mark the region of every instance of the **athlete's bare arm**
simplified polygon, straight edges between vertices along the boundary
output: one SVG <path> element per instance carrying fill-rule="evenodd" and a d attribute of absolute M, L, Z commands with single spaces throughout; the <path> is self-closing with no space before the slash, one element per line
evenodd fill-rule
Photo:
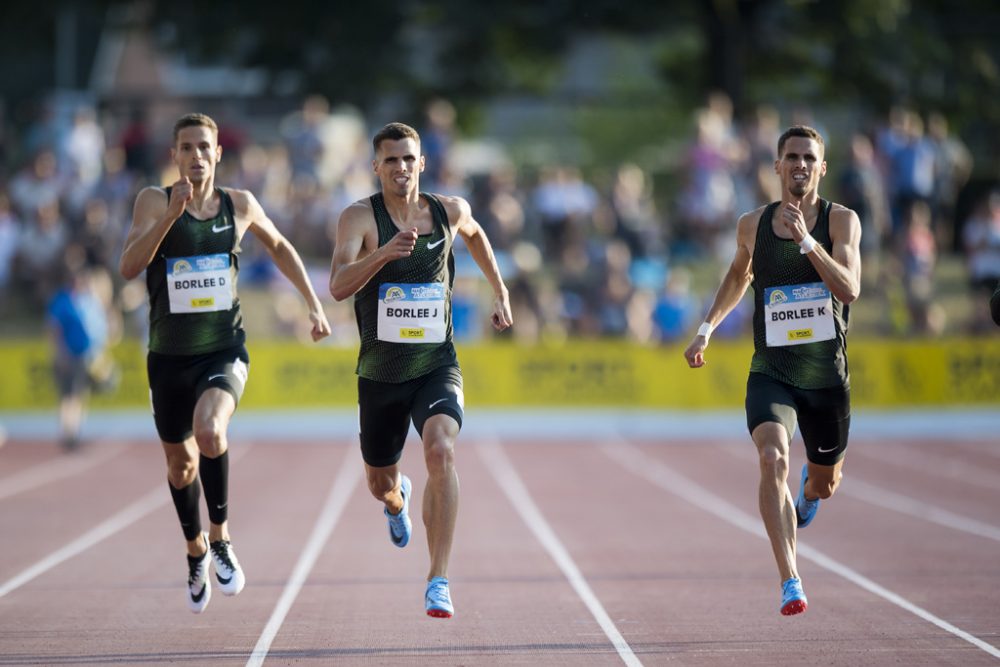
<path fill-rule="evenodd" d="M 237 227 L 240 238 L 247 231 L 251 232 L 263 245 L 280 271 L 290 280 L 305 300 L 313 327 L 311 332 L 312 340 L 317 341 L 329 335 L 331 330 L 321 303 L 312 286 L 305 267 L 297 251 L 276 227 L 266 214 L 254 195 L 248 191 L 225 188 L 226 192 L 232 197 Z"/>
<path fill-rule="evenodd" d="M 810 259 L 820 275 L 833 294 L 844 304 L 850 304 L 860 296 L 861 284 L 861 266 L 860 251 L 861 227 L 859 218 L 853 210 L 834 204 L 830 217 L 830 233 L 832 244 L 832 255 L 826 253 L 821 246 L 816 246 L 820 253 L 813 252 L 809 254 Z"/>
<path fill-rule="evenodd" d="M 372 208 L 367 199 L 356 202 L 343 211 L 338 221 L 329 285 L 330 294 L 339 302 L 358 292 L 383 266 L 394 260 L 410 256 L 415 248 L 418 233 L 416 227 L 400 231 L 384 246 L 378 247 L 378 232 Z"/>
<path fill-rule="evenodd" d="M 472 256 L 494 291 L 493 311 L 490 322 L 498 332 L 512 326 L 512 315 L 509 300 L 509 294 L 501 275 L 490 243 L 482 228 L 472 215 L 470 204 L 462 197 L 440 196 L 439 198 L 446 210 L 450 224 L 453 230 L 462 237 Z"/>
<path fill-rule="evenodd" d="M 819 243 L 807 256 L 833 295 L 844 304 L 849 304 L 856 300 L 860 294 L 861 278 L 860 246 L 861 230 L 860 222 L 855 211 L 834 203 L 830 215 L 829 228 L 832 245 L 832 254 L 827 252 Z M 805 222 L 801 210 L 793 203 L 784 205 L 780 220 L 790 232 L 794 241 L 799 244 L 807 233 Z"/>
<path fill-rule="evenodd" d="M 136 278 L 152 261 L 162 241 L 174 223 L 184 212 L 186 204 L 191 200 L 193 191 L 191 183 L 186 177 L 173 184 L 169 200 L 164 189 L 152 186 L 144 188 L 138 195 L 134 204 L 132 224 L 126 238 L 119 266 L 120 273 L 127 281 Z"/>
<path fill-rule="evenodd" d="M 740 216 L 737 227 L 737 246 L 733 260 L 717 292 L 705 319 L 713 328 L 717 327 L 738 304 L 745 294 L 753 279 L 752 260 L 759 220 L 764 207 Z M 697 334 L 683 353 L 690 367 L 699 368 L 705 364 L 704 352 L 708 344 L 708 337 Z"/>

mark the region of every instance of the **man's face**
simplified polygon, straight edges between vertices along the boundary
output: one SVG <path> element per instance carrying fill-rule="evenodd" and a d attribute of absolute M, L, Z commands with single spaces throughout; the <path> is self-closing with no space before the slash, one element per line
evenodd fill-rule
<path fill-rule="evenodd" d="M 214 170 L 222 151 L 217 142 L 217 135 L 212 129 L 202 126 L 191 126 L 180 129 L 171 155 L 182 178 L 186 176 L 192 183 L 203 182 L 214 175 Z"/>
<path fill-rule="evenodd" d="M 775 163 L 775 170 L 781 181 L 783 189 L 795 197 L 802 197 L 808 192 L 817 190 L 820 178 L 826 174 L 826 164 L 823 158 L 823 147 L 813 139 L 793 136 L 788 138 L 785 143 L 783 154 Z"/>
<path fill-rule="evenodd" d="M 374 170 L 379 178 L 384 192 L 392 192 L 399 195 L 403 195 L 419 187 L 419 173 L 423 171 L 425 164 L 425 158 L 420 152 L 420 146 L 418 142 L 410 137 L 400 140 L 385 140 L 380 144 L 373 163 Z"/>

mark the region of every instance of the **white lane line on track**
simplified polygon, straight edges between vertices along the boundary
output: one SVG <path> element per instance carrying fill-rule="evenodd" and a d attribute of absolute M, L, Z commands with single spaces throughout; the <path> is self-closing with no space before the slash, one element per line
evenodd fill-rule
<path fill-rule="evenodd" d="M 169 501 L 169 494 L 161 487 L 149 493 L 71 542 L 40 560 L 23 571 L 0 585 L 0 599 L 6 595 L 69 559 L 79 554 L 137 521 Z"/>
<path fill-rule="evenodd" d="M 1000 528 L 984 522 L 969 518 L 909 497 L 884 490 L 879 487 L 860 480 L 853 476 L 838 488 L 839 492 L 883 508 L 905 514 L 952 529 L 1000 542 Z"/>
<path fill-rule="evenodd" d="M 864 481 L 853 474 L 846 474 L 843 483 L 838 487 L 837 494 L 851 497 L 887 510 L 894 511 L 957 531 L 1000 542 L 1000 527 L 955 513 L 928 503 L 926 499 L 919 500 L 905 495 L 885 490 L 878 486 Z M 726 451 L 735 457 L 756 464 L 757 454 L 749 449 L 735 449 L 727 448 Z"/>
<path fill-rule="evenodd" d="M 349 456 L 345 456 L 337 476 L 333 483 L 324 506 L 316 520 L 310 537 L 291 573 L 282 593 L 246 664 L 248 666 L 258 667 L 264 663 L 271 645 L 336 525 L 361 476 L 362 465 Z"/>
<path fill-rule="evenodd" d="M 1000 475 L 982 466 L 966 463 L 951 455 L 953 445 L 946 450 L 942 450 L 947 456 L 930 455 L 925 449 L 915 455 L 912 449 L 907 450 L 905 442 L 899 446 L 861 446 L 849 448 L 852 457 L 859 457 L 867 458 L 892 467 L 915 471 L 922 475 L 942 477 L 949 482 L 964 486 L 975 485 L 992 491 L 1000 488 Z M 983 452 L 987 449 L 976 445 L 974 451 Z M 962 442 L 957 447 L 967 446 L 974 447 Z"/>
<path fill-rule="evenodd" d="M 125 447 L 108 445 L 90 448 L 83 456 L 64 455 L 57 459 L 45 461 L 10 476 L 0 481 L 0 500 L 10 497 L 83 472 L 108 460 L 124 451 Z"/>
<path fill-rule="evenodd" d="M 10 579 L 0 584 L 0 599 L 48 571 L 122 530 L 170 501 L 170 493 L 160 485 L 125 508 L 99 524 L 76 539 L 46 556 Z M 236 453 L 231 453 L 231 464 L 242 458 L 251 446 L 247 445 L 239 448 Z"/>
<path fill-rule="evenodd" d="M 532 499 L 527 489 L 498 442 L 494 440 L 481 440 L 478 451 L 495 476 L 502 489 L 525 523 L 552 558 L 595 619 L 626 665 L 636 667 L 642 664 L 613 622 L 575 563 Z"/>
<path fill-rule="evenodd" d="M 617 441 L 603 446 L 602 450 L 609 458 L 640 477 L 644 478 L 668 492 L 717 517 L 745 531 L 767 540 L 767 535 L 759 518 L 750 516 L 732 504 L 721 500 L 713 493 L 624 441 Z M 839 575 L 863 589 L 901 608 L 973 645 L 994 657 L 1000 658 L 1000 649 L 957 627 L 878 584 L 863 575 L 799 541 L 797 545 L 798 554 L 825 569 Z"/>

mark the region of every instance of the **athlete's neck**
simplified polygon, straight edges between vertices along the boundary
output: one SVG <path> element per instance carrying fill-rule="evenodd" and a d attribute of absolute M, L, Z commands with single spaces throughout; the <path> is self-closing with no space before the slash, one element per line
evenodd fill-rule
<path fill-rule="evenodd" d="M 783 195 L 781 202 L 783 206 L 790 204 L 794 204 L 797 208 L 805 213 L 818 211 L 820 199 L 818 192 L 809 192 L 801 196 L 796 195 L 786 191 Z"/>
<path fill-rule="evenodd" d="M 215 194 L 214 179 L 207 179 L 203 181 L 192 182 L 192 199 L 188 202 L 187 209 L 194 211 L 199 211 L 212 204 Z"/>
<path fill-rule="evenodd" d="M 417 191 L 413 191 L 401 196 L 388 192 L 383 192 L 383 198 L 384 204 L 392 219 L 400 226 L 407 228 L 421 216 L 424 206 L 422 199 Z"/>

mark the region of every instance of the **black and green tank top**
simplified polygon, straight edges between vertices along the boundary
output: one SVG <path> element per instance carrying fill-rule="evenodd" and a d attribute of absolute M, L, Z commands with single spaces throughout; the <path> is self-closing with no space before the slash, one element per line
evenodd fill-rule
<path fill-rule="evenodd" d="M 753 326 L 755 350 L 749 371 L 765 374 L 787 384 L 804 389 L 816 389 L 850 385 L 846 353 L 846 339 L 850 309 L 829 292 L 812 263 L 793 240 L 780 238 L 773 230 L 772 217 L 781 202 L 774 202 L 766 208 L 759 220 L 752 262 L 754 298 Z M 829 226 L 832 203 L 821 199 L 816 224 L 810 235 L 829 252 L 833 252 Z"/>
<path fill-rule="evenodd" d="M 149 351 L 172 355 L 189 355 L 204 354 L 243 344 L 245 339 L 237 288 L 239 243 L 232 198 L 220 188 L 215 188 L 221 199 L 218 214 L 209 220 L 197 219 L 185 211 L 166 234 L 146 272 L 146 280 L 150 303 Z M 169 199 L 171 188 L 165 188 Z"/>
<path fill-rule="evenodd" d="M 444 207 L 433 194 L 420 194 L 430 204 L 433 223 L 431 233 L 418 236 L 414 250 L 409 257 L 392 261 L 381 268 L 355 296 L 354 306 L 360 337 L 360 347 L 357 371 L 359 376 L 379 382 L 400 383 L 419 377 L 442 366 L 458 363 L 452 339 L 451 301 L 454 277 L 453 237 Z M 385 206 L 382 193 L 377 193 L 370 198 L 378 233 L 379 247 L 389 242 L 399 230 L 392 220 Z"/>

